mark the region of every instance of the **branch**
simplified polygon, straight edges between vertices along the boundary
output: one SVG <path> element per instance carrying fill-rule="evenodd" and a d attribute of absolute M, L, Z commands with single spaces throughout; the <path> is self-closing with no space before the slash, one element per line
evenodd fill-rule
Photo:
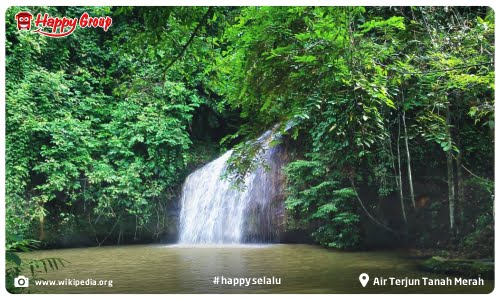
<path fill-rule="evenodd" d="M 442 72 L 446 72 L 456 70 L 463 69 L 480 66 L 487 65 L 492 65 L 495 63 L 491 62 L 487 62 L 489 63 L 483 63 L 479 64 L 469 65 L 453 68 L 447 69 L 435 70 L 423 72 L 412 72 L 407 73 L 405 72 L 401 72 L 405 75 L 413 75 L 428 74 Z"/>
<path fill-rule="evenodd" d="M 208 18 L 212 10 L 212 7 L 209 7 L 208 9 L 197 26 L 192 33 L 189 39 L 183 47 L 179 53 L 166 67 L 164 71 L 163 77 L 163 81 L 165 81 L 166 75 L 170 67 L 181 58 L 193 40 L 199 30 L 206 21 Z"/>
<path fill-rule="evenodd" d="M 462 164 L 459 165 L 464 169 L 471 175 L 485 182 L 492 182 L 491 180 L 483 178 L 478 175 L 475 174 L 467 168 Z M 452 156 L 454 160 L 458 162 L 458 161 L 455 155 L 452 152 Z"/>
<path fill-rule="evenodd" d="M 100 247 L 107 239 L 113 232 L 116 226 L 119 222 L 121 218 L 121 216 L 120 216 L 115 223 L 112 228 L 108 235 L 100 242 L 97 243 L 99 243 L 98 247 Z M 96 238 L 97 240 L 97 235 Z"/>
<path fill-rule="evenodd" d="M 462 164 L 461 163 L 462 168 L 464 168 L 468 173 L 477 178 L 483 181 L 488 182 L 492 182 L 491 180 L 483 178 L 477 175 L 472 172 Z"/>
<path fill-rule="evenodd" d="M 397 232 L 374 218 L 368 211 L 362 202 L 357 192 L 357 189 L 355 188 L 353 180 L 351 178 L 351 183 L 354 191 L 356 195 L 358 201 L 364 211 L 373 222 L 387 230 L 395 234 L 398 234 L 398 232 Z"/>

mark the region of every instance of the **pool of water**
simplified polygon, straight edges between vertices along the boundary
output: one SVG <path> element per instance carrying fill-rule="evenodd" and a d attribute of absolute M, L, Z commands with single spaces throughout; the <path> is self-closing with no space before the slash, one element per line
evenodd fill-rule
<path fill-rule="evenodd" d="M 98 285 L 100 280 L 112 280 L 112 287 L 108 284 L 101 286 L 35 286 L 30 274 L 23 274 L 30 278 L 30 290 L 34 292 L 53 293 L 490 293 L 493 288 L 493 281 L 486 281 L 484 286 L 381 286 L 372 285 L 374 278 L 446 278 L 446 276 L 419 271 L 416 266 L 418 261 L 409 258 L 402 252 L 377 251 L 369 252 L 345 252 L 328 250 L 317 246 L 303 245 L 278 244 L 276 245 L 232 245 L 203 247 L 186 245 L 143 245 L 35 251 L 21 254 L 22 258 L 30 259 L 52 257 L 61 258 L 71 262 L 61 269 L 38 274 L 37 279 L 55 280 L 74 279 L 81 280 L 94 279 Z M 252 284 L 248 286 L 235 286 L 228 284 L 220 284 L 223 276 L 227 283 L 227 278 L 257 278 L 271 278 L 280 279 L 280 284 Z M 358 280 L 360 273 L 367 273 L 370 277 L 369 283 L 363 288 Z M 214 284 L 215 276 L 219 276 L 219 284 Z M 456 277 L 448 276 L 452 281 Z"/>

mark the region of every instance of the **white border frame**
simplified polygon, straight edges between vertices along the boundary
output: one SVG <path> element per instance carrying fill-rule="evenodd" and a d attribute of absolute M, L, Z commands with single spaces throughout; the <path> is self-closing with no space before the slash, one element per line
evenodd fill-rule
<path fill-rule="evenodd" d="M 1 51 L 0 62 L 1 85 L 0 94 L 0 176 L 1 180 L 0 187 L 0 245 L 2 253 L 0 253 L 0 267 L 2 276 L 0 280 L 1 296 L 11 298 L 20 297 L 24 299 L 35 297 L 39 299 L 67 299 L 69 295 L 65 294 L 49 294 L 13 295 L 8 293 L 5 288 L 5 258 L 3 254 L 5 250 L 5 149 L 5 57 L 5 14 L 8 7 L 13 6 L 121 6 L 137 6 L 138 2 L 130 0 L 109 0 L 105 1 L 89 0 L 76 0 L 72 1 L 64 0 L 19 1 L 5 0 L 0 3 L 1 13 L 0 36 L 0 47 Z M 249 0 L 245 1 L 227 0 L 186 0 L 182 1 L 178 0 L 171 1 L 151 0 L 143 6 L 312 6 L 421 6 L 488 6 L 493 8 L 496 14 L 500 2 L 489 0 L 484 1 L 456 0 L 433 1 L 427 0 L 418 1 L 374 0 L 360 0 L 356 1 L 350 0 L 339 1 L 327 0 L 291 0 L 285 1 L 281 0 L 269 1 Z M 236 296 L 243 299 L 267 298 L 282 299 L 302 299 L 312 297 L 325 300 L 350 298 L 357 299 L 364 297 L 369 297 L 374 300 L 396 299 L 403 296 L 399 294 L 314 294 L 310 295 L 290 294 L 246 294 L 242 295 L 226 294 L 199 294 L 193 295 L 171 294 L 147 294 L 147 298 L 156 299 L 189 299 L 193 298 L 204 299 L 232 299 Z M 421 300 L 420 298 L 438 299 L 443 297 L 459 299 L 482 298 L 498 298 L 498 288 L 489 294 L 424 294 L 405 294 L 404 298 Z M 120 299 L 145 296 L 132 294 L 93 295 L 85 294 L 70 294 L 73 299 L 85 299 L 92 297 Z M 495 257 L 499 258 L 499 235 L 498 220 L 495 220 Z M 495 167 L 495 179 L 500 178 L 500 170 Z M 495 50 L 495 70 L 498 70 L 497 52 Z M 499 140 L 500 134 L 498 128 L 495 132 L 495 141 Z M 495 147 L 495 158 L 500 154 L 500 147 Z M 495 32 L 495 41 L 499 41 L 499 31 L 498 28 Z M 499 188 L 495 184 L 495 194 L 498 195 Z M 499 209 L 495 204 L 495 216 Z M 498 19 L 495 13 L 495 24 Z M 494 82 L 497 83 L 497 75 Z M 496 97 L 499 92 L 495 92 Z"/>

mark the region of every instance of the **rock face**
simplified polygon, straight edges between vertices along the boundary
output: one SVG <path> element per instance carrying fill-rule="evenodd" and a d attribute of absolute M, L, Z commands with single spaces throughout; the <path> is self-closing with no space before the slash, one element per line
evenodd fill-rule
<path fill-rule="evenodd" d="M 248 194 L 252 199 L 248 203 L 244 213 L 243 233 L 242 242 L 256 243 L 263 242 L 281 242 L 283 236 L 285 220 L 284 195 L 284 184 L 283 167 L 286 162 L 286 151 L 283 145 L 280 145 L 270 148 L 267 140 L 264 151 L 264 158 L 268 168 L 266 169 L 260 167 L 249 175 Z"/>
<path fill-rule="evenodd" d="M 236 189 L 230 182 L 221 179 L 227 167 L 227 163 L 233 151 L 228 152 L 189 175 L 183 186 L 181 200 L 179 243 L 188 244 L 224 244 L 247 243 L 279 242 L 284 223 L 283 184 L 282 167 L 285 161 L 284 149 L 281 145 L 271 146 L 271 141 L 275 138 L 272 131 L 268 131 L 255 141 L 263 146 L 259 154 L 266 166 L 260 166 L 246 176 L 244 181 L 245 189 Z"/>

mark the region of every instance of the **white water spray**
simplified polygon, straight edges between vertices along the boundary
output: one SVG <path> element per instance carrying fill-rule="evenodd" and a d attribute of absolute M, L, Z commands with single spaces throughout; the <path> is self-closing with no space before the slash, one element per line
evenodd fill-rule
<path fill-rule="evenodd" d="M 262 157 L 268 166 L 268 170 L 261 166 L 245 177 L 245 189 L 241 190 L 235 189 L 228 180 L 221 179 L 231 155 L 232 150 L 194 172 L 187 177 L 183 186 L 181 199 L 180 230 L 179 244 L 237 244 L 247 242 L 266 242 L 275 241 L 277 237 L 276 224 L 283 207 L 280 203 L 273 205 L 273 201 L 280 193 L 281 163 L 279 147 L 269 147 L 269 142 L 273 137 L 269 130 L 256 141 L 263 144 Z"/>

